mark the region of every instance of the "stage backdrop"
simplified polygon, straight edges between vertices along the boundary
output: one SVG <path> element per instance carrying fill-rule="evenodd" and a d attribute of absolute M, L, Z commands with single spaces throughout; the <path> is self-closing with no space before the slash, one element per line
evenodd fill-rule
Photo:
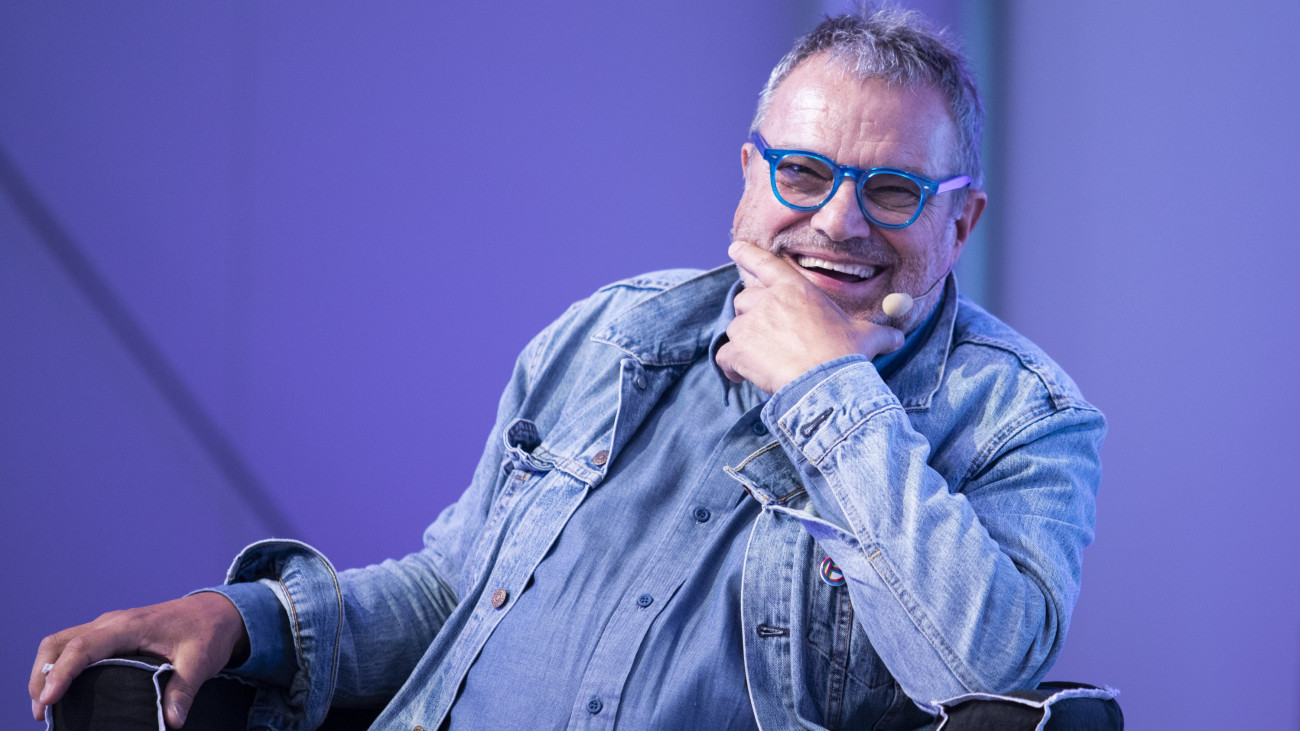
<path fill-rule="evenodd" d="M 272 534 L 304 538 L 345 568 L 416 550 L 423 527 L 468 483 L 516 352 L 567 304 L 611 280 L 656 268 L 721 264 L 740 183 L 739 154 L 758 89 L 793 37 L 815 23 L 816 2 L 586 3 L 564 1 L 534 8 L 514 3 L 274 3 L 88 5 L 56 2 L 0 4 L 0 416 L 1 688 L 0 717 L 21 729 L 28 667 L 40 636 L 114 608 L 156 602 L 220 580 L 231 558 L 245 543 Z M 1285 280 L 1300 262 L 1290 225 L 1295 85 L 1274 80 L 1299 63 L 1300 9 L 1280 1 L 1227 11 L 1218 3 L 975 3 L 917 2 L 964 35 L 990 91 L 991 207 L 968 288 L 1060 361 L 1110 418 L 1098 531 L 1068 647 L 1051 676 L 1117 685 L 1132 728 L 1300 728 L 1300 629 L 1297 517 L 1297 294 Z"/>

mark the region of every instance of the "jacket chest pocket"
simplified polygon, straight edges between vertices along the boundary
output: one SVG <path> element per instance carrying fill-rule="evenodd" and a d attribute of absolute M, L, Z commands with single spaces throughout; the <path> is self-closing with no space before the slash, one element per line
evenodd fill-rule
<path fill-rule="evenodd" d="M 527 511 L 528 505 L 554 473 L 554 464 L 549 460 L 536 426 L 530 421 L 518 418 L 504 430 L 505 456 L 501 466 L 501 474 L 484 522 L 463 567 L 460 578 L 463 596 L 487 570 L 506 539 Z"/>

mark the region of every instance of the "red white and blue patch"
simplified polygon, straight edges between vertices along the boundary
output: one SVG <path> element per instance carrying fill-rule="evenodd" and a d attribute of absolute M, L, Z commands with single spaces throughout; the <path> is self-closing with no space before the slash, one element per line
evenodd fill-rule
<path fill-rule="evenodd" d="M 830 557 L 826 557 L 821 564 L 820 571 L 821 578 L 829 585 L 836 587 L 844 585 L 846 581 L 842 571 L 835 565 Z"/>

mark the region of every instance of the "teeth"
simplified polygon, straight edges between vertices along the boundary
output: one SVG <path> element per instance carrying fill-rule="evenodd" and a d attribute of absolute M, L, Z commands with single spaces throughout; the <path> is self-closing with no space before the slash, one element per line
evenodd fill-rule
<path fill-rule="evenodd" d="M 872 277 L 878 271 L 875 267 L 860 265 L 837 263 L 808 256 L 796 256 L 796 263 L 805 268 L 820 268 L 852 275 L 865 279 Z"/>

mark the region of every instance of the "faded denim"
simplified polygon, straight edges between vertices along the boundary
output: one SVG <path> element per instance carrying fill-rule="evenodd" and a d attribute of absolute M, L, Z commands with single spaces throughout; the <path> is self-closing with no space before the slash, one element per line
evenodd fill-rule
<path fill-rule="evenodd" d="M 864 357 L 848 356 L 816 367 L 773 395 L 761 413 L 775 440 L 726 470 L 763 507 L 747 542 L 741 601 L 746 676 L 756 720 L 763 729 L 924 725 L 928 717 L 913 703 L 1034 686 L 1060 651 L 1079 589 L 1083 548 L 1092 541 L 1104 419 L 1054 363 L 1024 338 L 958 294 L 951 277 L 933 333 L 886 383 Z M 500 404 L 495 426 L 470 487 L 425 531 L 425 549 L 406 558 L 336 575 L 326 558 L 301 543 L 274 540 L 253 544 L 236 559 L 227 581 L 269 580 L 290 618 L 298 666 L 289 688 L 261 690 L 251 718 L 254 728 L 311 728 L 335 705 L 380 704 L 397 695 L 375 724 L 376 729 L 438 728 L 478 652 L 588 491 L 596 490 L 641 418 L 686 366 L 704 352 L 736 269 L 730 266 L 707 272 L 675 270 L 619 282 L 576 304 L 526 346 Z M 835 590 L 807 569 L 828 554 L 845 573 L 848 590 Z M 575 714 L 570 727 L 610 726 L 612 715 Z M 502 692 L 546 692 L 542 689 L 502 688 Z M 492 606 L 498 588 L 507 599 Z"/>

